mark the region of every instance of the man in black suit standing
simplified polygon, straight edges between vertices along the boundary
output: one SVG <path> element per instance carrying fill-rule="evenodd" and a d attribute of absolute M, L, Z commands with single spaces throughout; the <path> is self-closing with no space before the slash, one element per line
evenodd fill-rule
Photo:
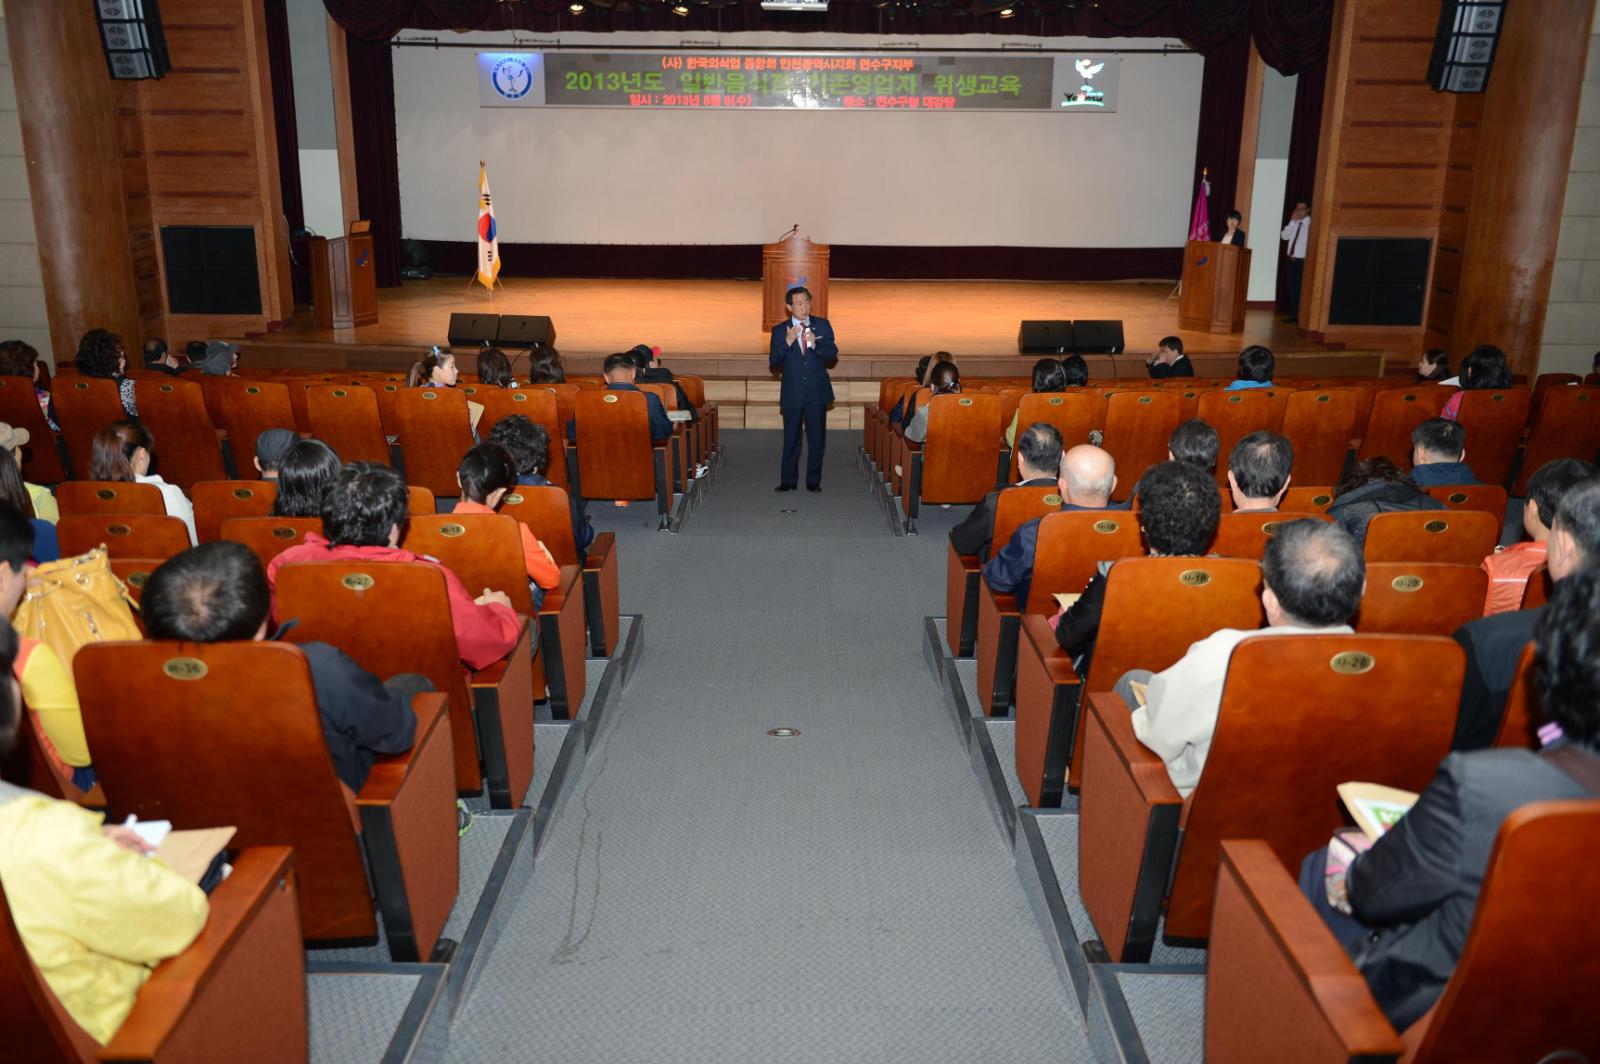
<path fill-rule="evenodd" d="M 808 491 L 819 492 L 825 443 L 825 414 L 835 397 L 826 367 L 837 360 L 838 351 L 831 324 L 825 319 L 811 315 L 811 293 L 803 286 L 789 288 L 785 301 L 791 317 L 772 329 L 769 356 L 769 367 L 781 374 L 780 409 L 785 427 L 780 482 L 775 491 L 791 491 L 797 488 L 802 425 L 808 440 L 806 485 Z"/>

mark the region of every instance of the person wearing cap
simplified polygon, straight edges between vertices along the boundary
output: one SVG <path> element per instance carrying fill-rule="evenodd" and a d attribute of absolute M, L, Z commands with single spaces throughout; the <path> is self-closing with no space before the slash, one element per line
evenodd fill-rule
<path fill-rule="evenodd" d="M 47 487 L 24 481 L 36 517 L 54 526 L 59 521 L 59 509 L 53 493 Z M 10 451 L 19 470 L 23 468 L 24 458 L 23 448 L 30 440 L 30 433 L 25 429 L 0 422 L 0 447 Z"/>
<path fill-rule="evenodd" d="M 294 430 L 279 428 L 267 429 L 259 434 L 255 444 L 254 464 L 263 479 L 278 479 L 279 469 L 286 454 L 301 439 Z"/>
<path fill-rule="evenodd" d="M 216 376 L 231 376 L 238 361 L 238 345 L 221 340 L 213 340 L 207 344 L 205 356 L 202 365 L 203 372 L 207 375 Z"/>
<path fill-rule="evenodd" d="M 690 415 L 689 421 L 697 421 L 697 413 L 681 385 L 677 383 L 671 370 L 662 365 L 660 361 L 661 347 L 641 344 L 634 347 L 630 352 L 637 368 L 636 382 L 657 383 L 667 383 L 673 386 L 678 396 L 677 410 L 687 411 Z"/>
<path fill-rule="evenodd" d="M 154 338 L 145 342 L 143 349 L 145 369 L 162 372 L 172 376 L 178 376 L 186 366 L 175 353 L 170 351 L 165 340 L 158 338 Z"/>

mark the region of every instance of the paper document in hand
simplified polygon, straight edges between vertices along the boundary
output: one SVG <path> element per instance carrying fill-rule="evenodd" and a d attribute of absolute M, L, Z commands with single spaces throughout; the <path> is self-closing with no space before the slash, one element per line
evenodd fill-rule
<path fill-rule="evenodd" d="M 1061 609 L 1065 610 L 1071 608 L 1081 597 L 1081 593 L 1054 593 L 1052 597 Z"/>
<path fill-rule="evenodd" d="M 676 422 L 686 422 L 691 420 L 693 416 L 693 412 L 686 410 L 668 410 L 667 414 L 669 421 Z"/>
<path fill-rule="evenodd" d="M 1129 687 L 1139 707 L 1143 708 L 1148 705 L 1147 696 L 1148 684 L 1135 681 L 1129 681 Z"/>
<path fill-rule="evenodd" d="M 236 829 L 231 826 L 206 829 L 171 831 L 153 855 L 190 882 L 199 883 L 217 854 L 223 851 L 234 836 Z"/>
<path fill-rule="evenodd" d="M 1367 837 L 1375 841 L 1396 824 L 1418 799 L 1416 793 L 1371 783 L 1359 782 L 1349 782 L 1338 785 L 1337 792 L 1356 823 Z"/>

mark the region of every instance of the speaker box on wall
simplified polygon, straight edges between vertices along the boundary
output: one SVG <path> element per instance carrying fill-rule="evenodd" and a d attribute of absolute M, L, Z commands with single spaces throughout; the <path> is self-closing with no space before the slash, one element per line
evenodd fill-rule
<path fill-rule="evenodd" d="M 463 313 L 453 313 L 450 317 L 447 335 L 449 345 L 476 346 L 488 347 L 496 343 L 499 330 L 500 315 L 490 314 Z"/>
<path fill-rule="evenodd" d="M 1020 323 L 1018 342 L 1019 354 L 1041 354 L 1066 353 L 1073 348 L 1073 322 L 1066 320 L 1025 320 Z"/>
<path fill-rule="evenodd" d="M 1505 14 L 1505 0 L 1443 0 L 1428 72 L 1429 84 L 1437 91 L 1480 93 L 1486 91 Z"/>
<path fill-rule="evenodd" d="M 1328 318 L 1329 324 L 1350 325 L 1407 326 L 1421 323 L 1431 260 L 1432 240 L 1427 238 L 1363 238 L 1343 237 L 1337 243 Z"/>
<path fill-rule="evenodd" d="M 247 226 L 161 226 L 162 253 L 169 311 L 176 314 L 259 315 L 262 308 L 254 228 Z"/>
<path fill-rule="evenodd" d="M 1074 324 L 1076 339 L 1076 351 L 1080 354 L 1111 354 L 1123 352 L 1124 347 L 1124 329 L 1122 320 L 1088 320 L 1078 319 Z"/>
<path fill-rule="evenodd" d="M 529 347 L 536 343 L 549 346 L 555 344 L 556 330 L 550 317 L 541 315 L 503 315 L 500 319 L 497 340 L 498 346 Z"/>
<path fill-rule="evenodd" d="M 160 78 L 171 68 L 156 0 L 94 0 L 102 44 L 111 77 L 115 79 L 141 79 Z"/>

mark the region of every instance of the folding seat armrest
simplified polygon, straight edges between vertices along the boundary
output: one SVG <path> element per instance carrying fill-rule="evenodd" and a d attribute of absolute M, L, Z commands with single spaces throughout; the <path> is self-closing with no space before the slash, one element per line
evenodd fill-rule
<path fill-rule="evenodd" d="M 1363 978 L 1266 841 L 1234 839 L 1222 841 L 1210 938 L 1206 1003 L 1205 1056 L 1207 1060 L 1308 1059 L 1376 1062 L 1396 1060 L 1405 1048 L 1372 997 Z"/>
<path fill-rule="evenodd" d="M 423 692 L 412 697 L 412 708 L 417 720 L 415 739 L 410 750 L 399 753 L 377 757 L 362 788 L 357 797 L 358 807 L 389 805 L 398 797 L 417 762 L 421 759 L 434 729 L 446 716 L 448 696 L 434 692 Z M 449 744 L 449 731 L 447 726 L 442 733 L 444 743 Z"/>
<path fill-rule="evenodd" d="M 1130 711 L 1118 696 L 1109 692 L 1090 693 L 1084 737 L 1084 765 L 1080 799 L 1079 867 L 1096 869 L 1096 875 L 1082 877 L 1083 902 L 1112 961 L 1139 964 L 1149 959 L 1177 846 L 1182 800 L 1171 783 L 1164 762 L 1135 738 Z"/>
<path fill-rule="evenodd" d="M 584 569 L 603 569 L 608 558 L 614 553 L 616 548 L 615 533 L 608 531 L 597 533 L 594 539 L 585 553 Z"/>
<path fill-rule="evenodd" d="M 518 613 L 518 639 L 506 657 L 472 674 L 470 683 L 473 702 L 473 715 L 488 796 L 493 808 L 518 808 L 532 779 L 534 738 L 531 710 L 534 702 L 533 673 L 532 669 L 534 629 L 531 617 Z"/>
<path fill-rule="evenodd" d="M 278 846 L 246 848 L 237 854 L 231 875 L 211 893 L 207 924 L 187 949 L 157 966 L 138 995 L 133 1009 L 111 1040 L 97 1052 L 101 1061 L 198 1061 L 216 1058 L 218 1031 L 247 1032 L 261 1041 L 252 1043 L 250 1059 L 305 1060 L 307 1019 L 303 947 L 291 848 Z"/>

